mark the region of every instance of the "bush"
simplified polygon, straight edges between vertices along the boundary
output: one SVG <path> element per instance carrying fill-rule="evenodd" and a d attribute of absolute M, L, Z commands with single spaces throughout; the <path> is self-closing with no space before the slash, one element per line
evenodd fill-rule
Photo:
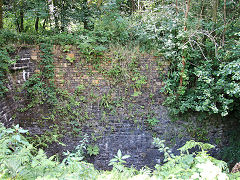
<path fill-rule="evenodd" d="M 240 56 L 236 49 L 240 50 L 239 41 L 240 40 L 236 40 L 234 45 L 235 49 L 227 50 L 232 56 L 229 57 L 228 55 L 224 56 L 221 60 L 217 58 L 205 57 L 208 59 L 201 60 L 202 56 L 199 51 L 194 57 L 190 57 L 194 54 L 192 50 L 188 48 L 186 58 L 186 64 L 183 72 L 182 62 L 176 61 L 172 62 L 170 69 L 170 72 L 163 91 L 167 92 L 170 96 L 166 98 L 165 104 L 169 106 L 172 114 L 182 114 L 190 111 L 200 112 L 204 112 L 210 114 L 218 114 L 222 116 L 226 116 L 231 112 L 235 111 L 239 112 L 237 106 L 238 106 L 240 91 L 239 79 L 240 75 Z M 183 79 L 183 83 L 181 87 L 180 82 L 179 84 L 181 76 Z M 210 50 L 213 46 L 213 44 L 209 46 Z M 225 53 L 225 51 L 221 53 Z"/>

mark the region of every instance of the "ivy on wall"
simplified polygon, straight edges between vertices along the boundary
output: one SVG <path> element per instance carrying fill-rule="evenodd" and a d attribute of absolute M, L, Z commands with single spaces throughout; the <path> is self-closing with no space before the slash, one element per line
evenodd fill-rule
<path fill-rule="evenodd" d="M 50 105 L 57 105 L 56 88 L 54 84 L 54 67 L 53 63 L 54 61 L 52 51 L 53 44 L 52 46 L 50 43 L 41 43 L 40 46 L 40 53 L 41 51 L 39 67 L 40 65 L 40 72 L 33 75 L 30 79 L 26 81 L 23 87 L 27 92 L 28 99 L 30 99 L 30 103 L 28 104 L 28 108 L 30 108 L 38 104 L 48 103 Z"/>

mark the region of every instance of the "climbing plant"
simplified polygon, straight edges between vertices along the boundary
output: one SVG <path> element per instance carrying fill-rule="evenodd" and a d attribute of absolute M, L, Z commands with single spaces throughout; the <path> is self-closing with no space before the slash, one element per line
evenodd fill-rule
<path fill-rule="evenodd" d="M 6 77 L 8 72 L 9 72 L 9 69 L 10 65 L 14 63 L 14 61 L 12 61 L 10 57 L 8 52 L 7 52 L 6 48 L 1 48 L 0 51 L 0 96 L 1 98 L 4 94 L 4 93 L 8 91 L 8 88 L 6 87 L 7 81 Z"/>
<path fill-rule="evenodd" d="M 40 72 L 36 74 L 35 74 L 24 84 L 23 89 L 25 89 L 27 93 L 26 95 L 30 97 L 31 100 L 28 105 L 28 108 L 32 107 L 37 104 L 40 104 L 47 103 L 50 105 L 57 105 L 56 88 L 54 84 L 54 70 L 52 50 L 52 45 L 49 43 L 41 43 L 40 45 L 40 49 L 41 53 L 40 58 L 41 58 L 39 66 L 40 66 Z"/>
<path fill-rule="evenodd" d="M 7 74 L 9 73 L 11 65 L 13 65 L 16 61 L 16 59 L 12 56 L 11 58 L 10 54 L 14 53 L 15 49 L 15 48 L 12 44 L 8 44 L 6 39 L 6 35 L 4 31 L 0 31 L 0 97 L 1 97 L 8 91 L 7 84 L 8 79 L 7 78 Z"/>

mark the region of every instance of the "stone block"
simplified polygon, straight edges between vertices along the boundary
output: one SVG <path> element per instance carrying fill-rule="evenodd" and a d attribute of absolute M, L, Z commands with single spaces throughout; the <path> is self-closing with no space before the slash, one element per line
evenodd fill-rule
<path fill-rule="evenodd" d="M 169 66 L 170 64 L 169 60 L 168 62 L 167 60 L 164 64 L 164 65 Z"/>
<path fill-rule="evenodd" d="M 41 70 L 37 69 L 33 72 L 36 73 L 40 73 L 40 71 Z"/>
<path fill-rule="evenodd" d="M 104 78 L 102 77 L 97 77 L 98 80 L 104 80 Z"/>
<path fill-rule="evenodd" d="M 99 84 L 99 80 L 92 80 L 92 84 L 97 85 Z"/>
<path fill-rule="evenodd" d="M 37 60 L 38 58 L 38 56 L 36 55 L 32 55 L 31 58 L 33 60 Z"/>
<path fill-rule="evenodd" d="M 77 72 L 76 75 L 78 77 L 82 76 L 81 75 L 81 72 Z"/>
<path fill-rule="evenodd" d="M 75 58 L 75 54 L 71 53 L 70 53 L 66 55 L 70 58 Z"/>
<path fill-rule="evenodd" d="M 158 86 L 161 86 L 162 84 L 162 82 L 156 82 L 157 87 Z"/>
<path fill-rule="evenodd" d="M 68 63 L 64 63 L 60 64 L 63 65 L 61 66 L 67 68 L 68 67 Z"/>
<path fill-rule="evenodd" d="M 83 75 L 82 79 L 89 79 L 89 76 L 85 75 Z"/>

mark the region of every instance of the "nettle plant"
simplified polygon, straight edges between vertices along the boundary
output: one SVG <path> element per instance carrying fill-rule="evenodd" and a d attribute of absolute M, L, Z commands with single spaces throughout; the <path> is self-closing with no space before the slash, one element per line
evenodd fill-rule
<path fill-rule="evenodd" d="M 157 178 L 162 179 L 220 179 L 228 179 L 226 172 L 228 172 L 227 165 L 224 161 L 217 160 L 208 155 L 207 151 L 215 146 L 205 143 L 200 142 L 196 142 L 192 140 L 187 142 L 183 147 L 179 148 L 180 153 L 181 154 L 177 156 L 173 155 L 170 149 L 164 145 L 164 140 L 160 140 L 159 138 L 154 138 L 154 143 L 159 149 L 159 151 L 164 153 L 164 160 L 165 164 L 161 165 L 155 165 L 156 170 L 153 173 Z M 198 148 L 198 152 L 190 153 L 190 150 L 194 148 Z"/>
<path fill-rule="evenodd" d="M 111 171 L 99 171 L 95 169 L 93 165 L 83 161 L 87 148 L 88 137 L 84 136 L 82 140 L 76 148 L 74 152 L 66 152 L 64 160 L 60 163 L 55 156 L 48 158 L 43 150 L 34 148 L 23 136 L 23 135 L 28 132 L 17 125 L 12 128 L 7 129 L 0 123 L 0 178 L 5 179 L 54 179 L 129 179 L 133 178 L 138 179 L 225 179 L 229 179 L 228 176 L 232 179 L 236 179 L 239 175 L 239 173 L 229 175 L 226 163 L 209 156 L 208 152 L 213 146 L 202 142 L 188 141 L 183 147 L 179 148 L 180 155 L 173 155 L 170 148 L 164 145 L 164 141 L 157 138 L 154 139 L 154 143 L 159 149 L 159 151 L 164 153 L 164 165 L 157 164 L 154 171 L 151 171 L 148 167 L 143 168 L 139 171 L 132 167 L 130 168 L 123 166 L 126 162 L 125 160 L 131 156 L 127 155 L 123 155 L 120 149 L 110 162 L 109 165 L 114 167 Z M 197 152 L 192 152 L 192 148 L 196 148 Z"/>
<path fill-rule="evenodd" d="M 17 125 L 12 128 L 7 129 L 0 123 L 0 179 L 64 179 L 97 179 L 98 171 L 94 169 L 93 165 L 82 161 L 83 157 L 83 151 L 86 146 L 86 137 L 81 141 L 79 146 L 77 146 L 75 152 L 69 153 L 68 152 L 66 157 L 61 163 L 57 161 L 55 156 L 47 157 L 44 151 L 40 149 L 36 151 L 32 144 L 31 144 L 24 138 L 23 134 L 28 133 Z"/>
<path fill-rule="evenodd" d="M 109 166 L 113 165 L 114 168 L 121 172 L 122 170 L 123 172 L 124 168 L 123 164 L 127 162 L 124 160 L 130 157 L 130 155 L 122 155 L 121 149 L 120 151 L 119 149 L 116 156 L 114 156 L 114 158 L 110 160 Z"/>

